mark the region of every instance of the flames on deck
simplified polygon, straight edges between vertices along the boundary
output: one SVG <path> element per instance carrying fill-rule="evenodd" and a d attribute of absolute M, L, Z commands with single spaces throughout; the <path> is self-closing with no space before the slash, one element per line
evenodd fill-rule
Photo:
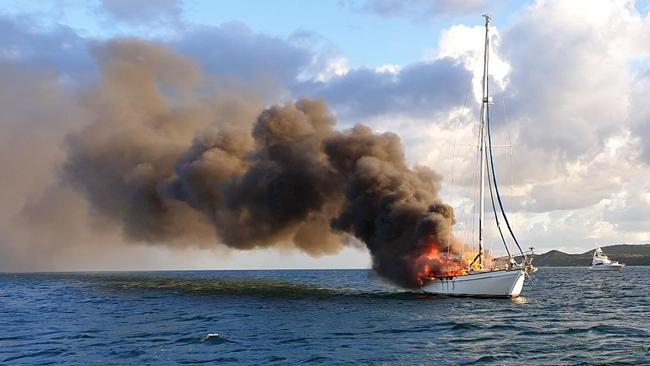
<path fill-rule="evenodd" d="M 471 269 L 475 270 L 480 268 L 477 262 L 473 262 L 478 252 L 461 246 L 462 250 L 455 249 L 451 247 L 442 248 L 438 242 L 432 240 L 423 244 L 424 252 L 414 261 L 413 268 L 417 277 L 417 281 L 421 286 L 427 281 L 437 278 L 453 277 L 467 275 Z"/>

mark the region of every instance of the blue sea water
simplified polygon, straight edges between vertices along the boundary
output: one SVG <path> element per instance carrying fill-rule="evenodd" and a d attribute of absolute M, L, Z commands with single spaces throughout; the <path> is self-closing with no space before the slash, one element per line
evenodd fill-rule
<path fill-rule="evenodd" d="M 307 364 L 341 365 L 448 364 L 531 364 L 535 365 L 650 364 L 650 267 L 629 267 L 618 273 L 592 273 L 583 268 L 543 268 L 534 275 L 534 284 L 527 283 L 521 297 L 514 299 L 482 299 L 437 297 L 395 288 L 383 282 L 368 270 L 232 271 L 13 274 L 0 274 L 0 364 L 12 365 L 72 364 L 77 365 L 205 364 L 262 365 Z"/>

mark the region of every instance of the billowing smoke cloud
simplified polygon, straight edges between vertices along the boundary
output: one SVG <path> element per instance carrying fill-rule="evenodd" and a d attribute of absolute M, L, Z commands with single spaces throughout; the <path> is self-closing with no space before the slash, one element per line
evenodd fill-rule
<path fill-rule="evenodd" d="M 374 134 L 365 126 L 358 125 L 351 130 L 339 134 L 325 143 L 325 150 L 333 167 L 345 178 L 345 203 L 341 212 L 332 222 L 333 228 L 352 233 L 366 244 L 372 256 L 374 270 L 404 286 L 416 286 L 418 268 L 414 266 L 417 259 L 429 250 L 432 245 L 442 249 L 452 246 L 451 226 L 454 222 L 453 211 L 451 207 L 440 202 L 437 196 L 439 188 L 440 177 L 431 170 L 421 167 L 413 171 L 406 166 L 401 144 L 398 136 L 392 133 Z"/>
<path fill-rule="evenodd" d="M 453 210 L 438 199 L 440 176 L 425 168 L 408 168 L 398 135 L 391 133 L 378 134 L 361 124 L 345 131 L 336 130 L 336 122 L 323 101 L 304 99 L 275 106 L 265 106 L 264 87 L 208 76 L 190 60 L 171 50 L 145 41 L 119 40 L 93 46 L 92 53 L 101 71 L 98 82 L 79 93 L 61 88 L 55 76 L 32 73 L 24 87 L 0 95 L 9 107 L 3 124 L 20 132 L 31 141 L 7 140 L 7 167 L 13 182 L 7 182 L 4 197 L 15 217 L 4 217 L 0 264 L 28 258 L 37 261 L 57 253 L 69 258 L 95 251 L 115 258 L 126 242 L 173 247 L 231 248 L 241 250 L 279 246 L 294 247 L 313 256 L 336 253 L 345 245 L 365 244 L 372 257 L 374 270 L 401 286 L 417 287 L 420 258 L 434 246 L 441 250 L 452 245 Z M 28 116 L 18 107 L 25 99 L 34 100 Z M 21 127 L 27 120 L 32 128 L 25 132 Z M 52 131 L 49 136 L 35 133 L 39 130 Z M 22 156 L 21 161 L 9 157 Z"/>
<path fill-rule="evenodd" d="M 63 179 L 84 194 L 94 212 L 115 222 L 129 241 L 167 245 L 214 245 L 219 242 L 231 248 L 248 249 L 278 245 L 292 245 L 312 255 L 335 253 L 354 236 L 368 246 L 376 272 L 403 286 L 417 286 L 416 260 L 433 244 L 442 247 L 450 245 L 453 210 L 437 198 L 440 176 L 425 168 L 410 169 L 406 164 L 399 137 L 392 133 L 377 134 L 361 124 L 347 131 L 335 131 L 335 121 L 323 102 L 305 99 L 263 109 L 260 100 L 240 89 L 211 88 L 207 78 L 188 60 L 168 50 L 144 42 L 118 41 L 94 50 L 102 71 L 101 83 L 82 100 L 93 119 L 83 130 L 68 137 Z"/>

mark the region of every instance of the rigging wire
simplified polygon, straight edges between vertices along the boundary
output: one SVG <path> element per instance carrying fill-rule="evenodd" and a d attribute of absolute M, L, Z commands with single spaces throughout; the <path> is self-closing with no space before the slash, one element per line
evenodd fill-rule
<path fill-rule="evenodd" d="M 476 219 L 478 212 L 478 206 L 476 203 L 479 199 L 478 174 L 478 170 L 473 168 L 474 172 L 472 180 L 473 194 L 473 204 L 474 202 L 471 218 L 471 226 L 470 224 L 471 231 L 468 231 L 467 233 L 470 240 L 465 242 L 472 242 L 472 249 L 473 251 L 476 244 L 477 238 L 477 234 Z M 479 167 L 479 154 L 476 154 L 475 167 Z"/>
<path fill-rule="evenodd" d="M 457 119 L 458 122 L 454 133 L 452 147 L 451 170 L 451 174 L 450 197 L 450 204 L 453 208 L 453 192 L 455 180 L 455 152 L 457 141 L 458 136 L 457 135 L 461 124 L 462 118 L 465 114 L 469 94 L 471 89 L 472 80 L 470 77 L 467 84 L 466 91 L 463 106 Z M 449 236 L 448 255 L 452 254 L 451 253 L 451 242 L 452 232 L 453 231 L 449 230 Z M 460 215 L 464 216 L 464 212 Z M 451 225 L 451 217 L 449 220 Z M 458 219 L 462 219 L 462 217 Z M 463 252 L 464 255 L 464 249 Z"/>
<path fill-rule="evenodd" d="M 491 203 L 497 228 L 503 244 L 510 259 L 512 256 L 504 236 L 503 233 L 498 216 L 494 198 L 493 190 L 493 186 L 490 178 L 491 176 L 490 169 L 487 169 L 489 190 L 490 194 Z M 488 158 L 488 153 L 486 149 L 485 154 L 486 160 L 491 164 L 491 160 L 487 160 Z"/>
<path fill-rule="evenodd" d="M 474 165 L 475 169 L 473 169 L 472 187 L 474 188 L 473 193 L 473 198 L 472 202 L 474 203 L 471 218 L 471 231 L 466 232 L 468 237 L 472 236 L 471 237 L 471 241 L 466 241 L 472 243 L 471 248 L 473 252 L 476 249 L 476 245 L 478 237 L 478 229 L 476 223 L 476 219 L 479 215 L 480 205 L 476 203 L 480 202 L 479 195 L 479 191 L 480 189 L 479 185 L 480 159 L 481 155 L 479 145 L 480 147 L 481 140 L 480 131 L 477 134 L 477 142 L 475 146 L 476 151 Z M 477 255 L 470 264 L 470 268 L 474 264 L 478 257 Z"/>
<path fill-rule="evenodd" d="M 487 129 L 488 143 L 488 147 L 490 160 L 490 164 L 495 191 L 501 212 L 509 232 L 514 241 L 522 256 L 524 256 L 524 253 L 512 229 L 507 216 L 505 212 L 499 191 L 495 171 L 493 157 L 491 137 L 491 132 L 489 114 L 489 108 L 488 110 L 486 121 Z"/>
<path fill-rule="evenodd" d="M 501 98 L 504 118 L 504 122 L 505 122 L 508 141 L 509 151 L 509 161 L 508 178 L 510 191 L 510 195 L 514 197 L 514 189 L 513 166 L 513 160 L 512 153 L 513 151 L 510 127 L 511 127 L 510 121 L 508 117 L 507 109 L 506 108 L 505 97 Z M 513 219 L 513 224 L 516 224 L 514 217 Z"/>
<path fill-rule="evenodd" d="M 477 134 L 476 152 L 479 152 L 475 154 L 476 158 L 475 162 L 475 166 L 473 178 L 472 185 L 474 188 L 474 206 L 472 218 L 472 251 L 476 246 L 478 239 L 478 228 L 476 224 L 476 218 L 478 217 L 480 208 L 479 199 L 480 194 L 479 193 L 480 189 L 479 184 L 480 158 L 480 151 L 479 147 L 481 142 L 480 135 L 480 130 Z M 481 112 L 477 110 L 478 114 Z"/>

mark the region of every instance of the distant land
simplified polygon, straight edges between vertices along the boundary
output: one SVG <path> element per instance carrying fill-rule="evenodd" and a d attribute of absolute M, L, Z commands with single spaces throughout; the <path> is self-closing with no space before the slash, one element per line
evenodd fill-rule
<path fill-rule="evenodd" d="M 650 266 L 650 244 L 640 244 L 636 245 L 628 244 L 621 244 L 600 247 L 610 259 L 624 263 L 629 266 Z M 558 250 L 554 250 L 541 254 L 535 254 L 533 264 L 538 267 L 580 266 L 590 266 L 593 254 L 595 249 L 586 252 L 579 254 L 568 254 Z"/>

